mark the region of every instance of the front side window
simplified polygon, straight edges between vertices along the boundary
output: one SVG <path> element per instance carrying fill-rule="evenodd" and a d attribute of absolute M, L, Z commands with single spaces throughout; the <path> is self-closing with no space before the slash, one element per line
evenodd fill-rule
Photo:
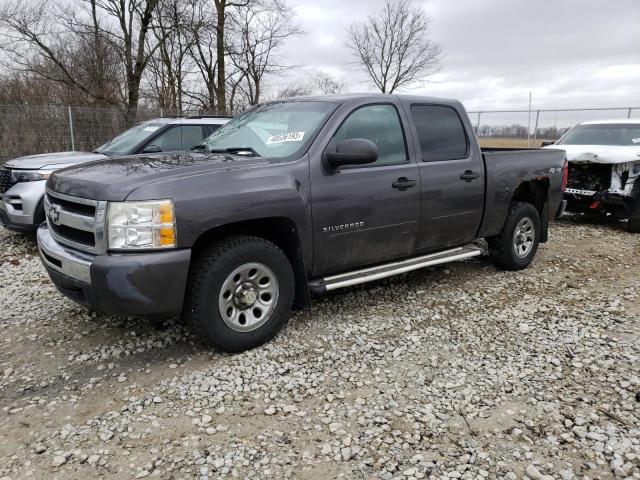
<path fill-rule="evenodd" d="M 357 138 L 370 140 L 378 146 L 378 159 L 373 163 L 367 165 L 365 167 L 402 164 L 409 162 L 406 148 L 404 134 L 399 116 L 394 106 L 388 104 L 363 106 L 357 109 L 347 117 L 333 136 L 328 148 L 334 148 L 339 143 L 344 140 Z"/>
<path fill-rule="evenodd" d="M 328 102 L 308 101 L 286 101 L 269 103 L 258 106 L 236 117 L 221 127 L 203 142 L 207 150 L 213 152 L 237 151 L 239 150 L 251 152 L 255 155 L 276 159 L 284 159 L 301 153 L 323 124 L 337 105 Z"/>
<path fill-rule="evenodd" d="M 561 140 L 556 143 L 559 145 L 597 145 L 620 146 L 636 146 L 640 147 L 640 124 L 621 124 L 590 124 L 578 125 L 571 129 Z"/>
<path fill-rule="evenodd" d="M 469 143 L 461 120 L 455 109 L 447 106 L 431 105 L 412 105 L 411 111 L 420 143 L 423 161 L 435 161 L 460 159 L 468 156 Z"/>

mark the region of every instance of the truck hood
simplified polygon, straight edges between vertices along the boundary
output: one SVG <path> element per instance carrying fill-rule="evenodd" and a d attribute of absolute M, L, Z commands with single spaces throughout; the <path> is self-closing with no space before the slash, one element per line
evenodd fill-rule
<path fill-rule="evenodd" d="M 47 181 L 47 188 L 59 193 L 96 200 L 123 201 L 133 191 L 142 186 L 195 175 L 206 174 L 270 163 L 268 159 L 261 157 L 245 157 L 236 155 L 199 153 L 190 153 L 155 154 L 151 155 L 147 154 L 113 158 L 84 165 L 77 165 L 54 172 Z"/>
<path fill-rule="evenodd" d="M 565 150 L 567 154 L 567 160 L 576 163 L 589 163 L 612 164 L 628 163 L 634 161 L 640 161 L 640 146 L 617 146 L 595 145 L 550 145 L 543 148 L 552 148 Z"/>
<path fill-rule="evenodd" d="M 69 151 L 67 152 L 61 152 L 41 154 L 19 157 L 5 162 L 5 167 L 20 169 L 41 169 L 50 166 L 62 166 L 75 164 L 95 161 L 104 159 L 109 157 L 103 154 L 88 152 L 83 152 Z"/>

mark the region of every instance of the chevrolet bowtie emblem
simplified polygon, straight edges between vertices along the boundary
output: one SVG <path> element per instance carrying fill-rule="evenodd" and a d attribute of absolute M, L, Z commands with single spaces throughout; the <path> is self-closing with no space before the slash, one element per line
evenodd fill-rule
<path fill-rule="evenodd" d="M 56 204 L 50 206 L 50 208 L 48 212 L 48 217 L 51 222 L 56 225 L 58 225 L 59 217 L 62 209 L 60 205 L 54 205 Z"/>

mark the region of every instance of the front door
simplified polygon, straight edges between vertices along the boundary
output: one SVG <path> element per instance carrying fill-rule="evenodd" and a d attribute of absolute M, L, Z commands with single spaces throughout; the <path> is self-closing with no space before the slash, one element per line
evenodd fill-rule
<path fill-rule="evenodd" d="M 419 231 L 420 201 L 420 188 L 418 167 L 408 151 L 405 133 L 398 109 L 390 103 L 361 106 L 350 112 L 337 128 L 325 150 L 333 149 L 341 141 L 353 138 L 364 138 L 376 143 L 379 153 L 378 160 L 371 164 L 354 167 L 342 167 L 338 172 L 327 169 L 319 159 L 312 159 L 312 209 L 314 236 L 314 276 L 336 273 L 388 260 L 411 256 Z"/>

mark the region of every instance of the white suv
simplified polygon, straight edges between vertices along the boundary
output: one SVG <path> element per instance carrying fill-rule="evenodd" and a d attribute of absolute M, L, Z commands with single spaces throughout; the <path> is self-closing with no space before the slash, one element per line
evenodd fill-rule
<path fill-rule="evenodd" d="M 34 231 L 44 220 L 43 198 L 46 180 L 52 172 L 58 169 L 84 163 L 108 159 L 116 156 L 189 150 L 200 143 L 224 124 L 228 122 L 230 118 L 197 116 L 185 118 L 159 118 L 143 122 L 127 130 L 110 141 L 90 152 L 59 152 L 21 157 L 7 161 L 0 169 L 0 224 L 10 229 L 18 231 Z"/>

